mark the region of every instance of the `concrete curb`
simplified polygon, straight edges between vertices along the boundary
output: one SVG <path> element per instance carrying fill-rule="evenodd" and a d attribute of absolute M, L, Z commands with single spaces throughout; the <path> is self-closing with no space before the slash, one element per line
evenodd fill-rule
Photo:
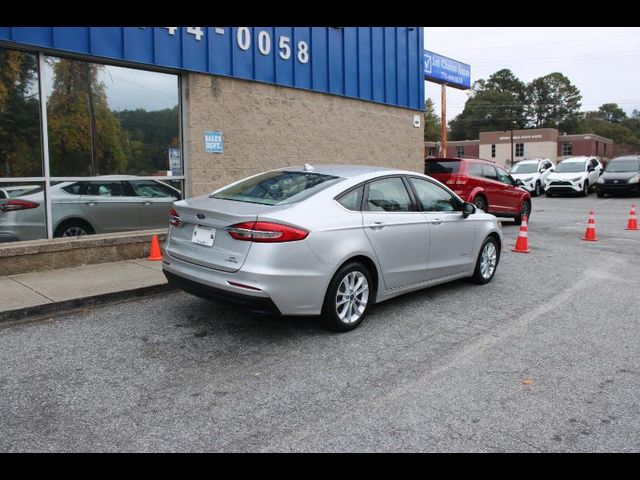
<path fill-rule="evenodd" d="M 54 313 L 66 313 L 89 306 L 97 306 L 124 301 L 156 294 L 173 292 L 178 290 L 167 283 L 163 284 L 155 285 L 135 289 L 109 293 L 51 303 L 17 309 L 0 312 L 0 324 L 11 322 L 17 322 L 27 320 L 39 320 Z"/>

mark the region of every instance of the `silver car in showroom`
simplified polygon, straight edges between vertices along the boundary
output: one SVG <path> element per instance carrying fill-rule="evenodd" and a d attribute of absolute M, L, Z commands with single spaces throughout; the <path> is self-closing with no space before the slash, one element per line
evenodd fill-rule
<path fill-rule="evenodd" d="M 163 254 L 163 270 L 170 284 L 203 298 L 218 299 L 240 305 L 251 311 L 287 315 L 319 315 L 329 328 L 340 331 L 352 330 L 361 323 L 372 305 L 411 291 L 469 276 L 478 284 L 488 283 L 496 272 L 503 241 L 502 228 L 496 217 L 476 209 L 474 205 L 463 201 L 443 184 L 432 178 L 414 172 L 377 167 L 304 164 L 305 166 L 273 170 L 244 179 L 208 194 L 175 202 L 170 217 L 170 227 Z"/>

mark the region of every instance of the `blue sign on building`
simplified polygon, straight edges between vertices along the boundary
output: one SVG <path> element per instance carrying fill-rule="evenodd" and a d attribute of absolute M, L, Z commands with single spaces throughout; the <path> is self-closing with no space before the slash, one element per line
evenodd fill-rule
<path fill-rule="evenodd" d="M 206 131 L 204 134 L 204 144 L 206 153 L 224 153 L 224 144 L 223 139 L 222 132 L 216 132 Z"/>
<path fill-rule="evenodd" d="M 0 45 L 8 43 L 114 59 L 140 65 L 151 65 L 189 71 L 222 75 L 345 96 L 418 110 L 424 110 L 424 85 L 421 65 L 424 46 L 423 27 L 0 27 Z"/>
<path fill-rule="evenodd" d="M 424 76 L 427 80 L 460 89 L 470 89 L 470 66 L 466 64 L 457 61 L 426 50 L 424 50 Z"/>

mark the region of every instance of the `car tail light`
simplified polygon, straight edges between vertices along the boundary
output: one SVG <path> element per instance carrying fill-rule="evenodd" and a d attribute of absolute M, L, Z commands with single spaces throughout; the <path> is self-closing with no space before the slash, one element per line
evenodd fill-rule
<path fill-rule="evenodd" d="M 30 201 L 21 200 L 13 199 L 6 202 L 0 205 L 0 210 L 4 212 L 16 211 L 21 210 L 31 209 L 39 207 L 39 203 Z"/>
<path fill-rule="evenodd" d="M 259 222 L 245 222 L 233 225 L 225 228 L 231 237 L 237 240 L 258 242 L 263 243 L 270 243 L 296 241 L 305 239 L 309 233 L 307 230 L 277 223 L 257 221 Z"/>
<path fill-rule="evenodd" d="M 183 223 L 177 211 L 173 208 L 169 211 L 169 220 L 171 225 L 177 227 L 181 227 Z"/>

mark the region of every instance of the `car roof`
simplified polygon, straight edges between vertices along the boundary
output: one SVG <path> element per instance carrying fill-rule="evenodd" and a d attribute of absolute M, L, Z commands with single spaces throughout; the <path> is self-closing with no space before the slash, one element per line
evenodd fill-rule
<path fill-rule="evenodd" d="M 579 162 L 583 162 L 591 159 L 595 157 L 582 156 L 578 156 L 576 157 L 571 157 L 564 160 L 560 163 L 568 162 L 566 163 Z"/>
<path fill-rule="evenodd" d="M 387 167 L 363 165 L 341 165 L 319 164 L 310 164 L 313 170 L 305 170 L 304 166 L 285 167 L 273 170 L 276 171 L 287 171 L 306 172 L 313 173 L 336 176 L 344 178 L 352 178 L 377 174 L 383 174 L 387 173 L 392 174 L 414 174 L 419 172 L 414 172 Z"/>

